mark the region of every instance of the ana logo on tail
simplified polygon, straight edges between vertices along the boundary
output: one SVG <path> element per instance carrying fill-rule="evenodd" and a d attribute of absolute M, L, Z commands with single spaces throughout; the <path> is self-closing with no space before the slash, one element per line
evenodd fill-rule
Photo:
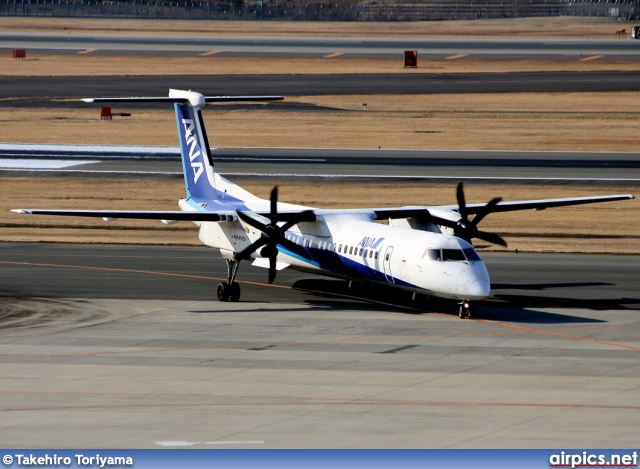
<path fill-rule="evenodd" d="M 197 182 L 204 169 L 202 162 L 194 162 L 194 159 L 201 155 L 201 151 L 198 147 L 196 135 L 194 135 L 194 123 L 192 119 L 182 119 L 185 133 L 184 136 L 187 148 L 189 146 L 189 158 L 194 175 L 194 183 L 198 183 Z"/>

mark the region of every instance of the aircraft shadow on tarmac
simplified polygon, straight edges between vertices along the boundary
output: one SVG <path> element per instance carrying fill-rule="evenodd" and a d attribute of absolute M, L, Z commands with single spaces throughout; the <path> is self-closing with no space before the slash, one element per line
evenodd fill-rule
<path fill-rule="evenodd" d="M 605 299 L 531 295 L 525 294 L 501 294 L 498 290 L 527 290 L 542 291 L 555 288 L 569 288 L 576 289 L 612 285 L 599 282 L 579 283 L 511 285 L 503 284 L 494 286 L 495 293 L 488 299 L 477 304 L 476 318 L 491 320 L 510 321 L 521 323 L 553 324 L 564 323 L 597 323 L 607 321 L 554 312 L 539 311 L 538 308 L 550 308 L 596 310 L 613 310 L 636 309 L 640 304 L 640 298 L 609 298 Z M 379 304 L 385 311 L 389 311 L 389 306 L 395 307 L 397 311 L 407 314 L 419 314 L 431 311 L 448 314 L 457 315 L 457 305 L 453 302 L 420 295 L 413 301 L 410 294 L 378 286 L 354 285 L 350 288 L 347 281 L 320 279 L 304 279 L 294 282 L 292 289 L 304 292 L 313 298 L 305 300 L 306 304 L 311 304 L 315 307 L 354 309 L 353 300 Z M 336 298 L 349 299 L 349 304 Z"/>
<path fill-rule="evenodd" d="M 337 298 L 333 295 L 313 292 L 313 296 L 320 296 L 327 299 L 316 300 L 314 299 L 304 301 L 307 306 L 301 307 L 295 307 L 294 303 L 290 303 L 290 308 L 289 306 L 282 308 L 276 311 L 298 312 L 306 312 L 318 310 L 345 311 L 356 311 L 360 310 L 364 311 L 368 311 L 372 309 L 371 304 L 364 303 L 357 300 Z M 249 308 L 212 309 L 200 310 L 191 310 L 190 313 L 197 314 L 245 313 L 272 312 L 276 310 L 269 308 Z M 266 301 L 246 301 L 242 300 L 241 304 L 262 303 Z M 401 310 L 399 307 L 398 312 L 407 312 Z"/>

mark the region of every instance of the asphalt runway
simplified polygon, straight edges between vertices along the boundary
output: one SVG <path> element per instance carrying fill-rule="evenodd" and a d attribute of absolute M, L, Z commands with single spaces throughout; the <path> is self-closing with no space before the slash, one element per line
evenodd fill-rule
<path fill-rule="evenodd" d="M 404 50 L 417 50 L 420 57 L 431 59 L 442 59 L 454 56 L 458 59 L 491 60 L 497 59 L 574 61 L 584 59 L 605 61 L 612 60 L 636 61 L 640 60 L 640 49 L 636 41 L 604 40 L 519 40 L 453 39 L 319 38 L 226 37 L 206 36 L 149 36 L 58 34 L 17 33 L 0 33 L 0 49 L 26 48 L 36 53 L 58 54 L 79 53 L 99 55 L 115 55 L 178 56 L 208 54 L 207 57 L 215 56 L 261 58 L 269 57 L 290 58 L 357 58 L 402 59 Z"/>
<path fill-rule="evenodd" d="M 563 184 L 631 187 L 640 185 L 640 155 L 636 153 L 596 152 L 452 151 L 424 150 L 267 148 L 217 148 L 214 153 L 217 171 L 234 180 L 260 180 L 266 178 L 277 181 L 386 182 L 402 183 L 419 182 L 454 184 L 459 181 L 498 184 Z M 182 178 L 182 170 L 178 149 L 167 147 L 144 147 L 24 145 L 0 144 L 0 174 L 4 177 L 45 177 L 176 178 Z M 55 163 L 60 161 L 60 167 L 56 170 Z"/>
<path fill-rule="evenodd" d="M 79 108 L 86 109 L 87 105 L 80 98 L 95 97 L 167 96 L 169 88 L 197 90 L 206 95 L 272 95 L 295 96 L 403 94 L 481 93 L 568 92 L 605 92 L 640 91 L 640 82 L 637 72 L 550 72 L 516 73 L 430 74 L 403 73 L 401 69 L 393 74 L 270 75 L 130 76 L 64 77 L 32 77 L 0 76 L 0 107 L 22 107 Z M 322 111 L 322 108 L 291 103 L 286 101 L 265 104 L 269 109 Z M 166 105 L 148 104 L 118 105 L 118 109 L 166 109 Z M 619 110 L 626 114 L 638 113 L 635 108 Z"/>
<path fill-rule="evenodd" d="M 348 290 L 343 282 L 283 271 L 272 286 L 265 285 L 265 270 L 241 266 L 242 303 L 221 303 L 214 300 L 215 285 L 226 269 L 214 251 L 201 247 L 98 246 L 4 243 L 0 245 L 1 314 L 0 335 L 0 422 L 4 447 L 147 448 L 162 447 L 335 448 L 489 447 L 606 448 L 633 447 L 637 444 L 640 379 L 638 256 L 557 255 L 510 253 L 483 254 L 495 285 L 492 298 L 479 308 L 479 319 L 460 321 L 448 305 L 420 298 L 416 302 L 379 289 Z"/>

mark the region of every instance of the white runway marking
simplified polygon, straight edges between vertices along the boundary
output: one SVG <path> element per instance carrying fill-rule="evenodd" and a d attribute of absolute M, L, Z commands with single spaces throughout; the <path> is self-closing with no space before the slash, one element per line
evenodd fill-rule
<path fill-rule="evenodd" d="M 445 175 L 388 175 L 354 174 L 306 174 L 284 173 L 250 173 L 224 173 L 224 177 L 283 177 L 298 178 L 302 179 L 307 178 L 323 178 L 330 179 L 335 178 L 350 179 L 354 178 L 369 179 L 388 179 L 392 180 L 409 179 L 439 179 L 443 180 L 452 179 L 477 180 L 494 180 L 517 181 L 559 181 L 582 182 L 594 181 L 607 182 L 640 182 L 639 178 L 596 178 L 584 177 L 580 178 L 576 177 L 520 177 L 498 176 L 467 176 L 458 174 L 449 176 Z"/>
<path fill-rule="evenodd" d="M 179 147 L 161 146 L 144 146 L 140 145 L 136 146 L 106 145 L 80 145 L 36 144 L 14 143 L 1 143 L 0 150 L 5 151 L 23 151 L 54 152 L 85 153 L 89 152 L 102 153 L 100 152 L 109 153 L 115 152 L 122 153 L 135 153 L 174 154 L 179 155 Z"/>
<path fill-rule="evenodd" d="M 67 160 L 54 160 L 32 159 L 0 159 L 0 168 L 5 169 L 28 169 L 33 170 L 42 169 L 44 170 L 61 169 L 81 165 L 98 163 L 100 161 L 89 161 Z"/>

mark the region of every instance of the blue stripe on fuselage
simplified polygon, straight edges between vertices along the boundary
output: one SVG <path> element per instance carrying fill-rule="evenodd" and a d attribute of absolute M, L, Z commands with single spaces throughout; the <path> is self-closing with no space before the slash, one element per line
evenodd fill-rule
<path fill-rule="evenodd" d="M 341 255 L 333 251 L 317 248 L 299 247 L 305 251 L 308 257 L 303 257 L 297 254 L 278 244 L 279 251 L 284 254 L 316 267 L 324 270 L 356 279 L 375 281 L 392 284 L 386 278 L 392 278 L 394 284 L 415 288 L 419 288 L 417 286 L 388 274 L 386 275 L 373 267 L 362 264 L 354 260 Z M 300 237 L 296 234 L 288 233 L 295 237 Z"/>

